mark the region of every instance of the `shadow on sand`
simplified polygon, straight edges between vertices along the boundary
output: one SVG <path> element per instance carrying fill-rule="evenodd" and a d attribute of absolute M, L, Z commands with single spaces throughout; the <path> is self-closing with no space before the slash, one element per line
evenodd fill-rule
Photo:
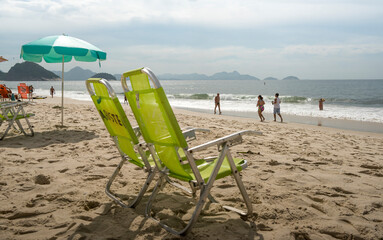
<path fill-rule="evenodd" d="M 22 135 L 12 136 L 6 136 L 1 142 L 1 147 L 18 148 L 23 148 L 21 147 L 30 148 L 39 148 L 48 146 L 53 144 L 66 143 L 77 143 L 85 140 L 89 140 L 99 137 L 92 131 L 79 130 L 75 130 L 57 129 L 59 130 L 54 130 L 42 132 L 35 132 L 34 136 L 30 137 Z"/>
<path fill-rule="evenodd" d="M 97 210 L 98 216 L 94 218 L 87 224 L 80 223 L 69 235 L 57 237 L 66 237 L 69 239 L 180 239 L 180 238 L 167 232 L 158 225 L 154 220 L 144 217 L 144 213 L 148 196 L 145 196 L 136 209 L 127 208 L 123 208 L 112 203 L 105 204 Z M 203 239 L 207 240 L 212 239 L 264 239 L 263 235 L 258 232 L 254 220 L 245 221 L 237 217 L 230 218 L 231 215 L 224 211 L 213 214 L 205 214 L 201 215 L 191 231 L 186 237 L 182 237 L 182 239 Z M 184 226 L 180 221 L 173 221 L 174 216 L 168 216 L 170 218 L 163 220 L 177 228 Z M 165 216 L 169 214 L 172 215 L 172 210 L 168 209 L 157 210 L 157 214 Z M 175 196 L 167 193 L 161 195 L 163 200 L 158 205 L 163 205 L 166 199 L 171 199 Z M 177 205 L 190 207 L 189 201 L 185 201 Z"/>

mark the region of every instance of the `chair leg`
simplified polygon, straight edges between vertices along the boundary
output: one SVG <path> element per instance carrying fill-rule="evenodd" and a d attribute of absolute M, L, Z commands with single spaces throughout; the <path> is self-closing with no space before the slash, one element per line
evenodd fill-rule
<path fill-rule="evenodd" d="M 19 129 L 19 131 L 25 135 L 27 135 L 23 127 L 22 126 L 21 122 L 19 121 L 21 120 L 15 120 L 15 122 L 17 125 Z"/>
<path fill-rule="evenodd" d="M 16 122 L 18 125 L 20 129 L 25 136 L 34 136 L 34 132 L 32 127 L 28 119 L 28 118 L 25 113 L 24 108 L 21 107 L 23 106 L 20 106 L 18 112 L 21 112 L 24 117 L 25 120 L 30 131 L 29 135 L 27 132 L 26 134 L 26 132 L 23 128 L 20 122 L 20 120 L 16 120 Z"/>
<path fill-rule="evenodd" d="M 181 231 L 177 231 L 163 223 L 159 220 L 155 218 L 151 215 L 151 212 L 152 204 L 160 190 L 168 183 L 166 180 L 167 175 L 162 175 L 164 176 L 161 176 L 156 185 L 147 203 L 145 212 L 145 216 L 150 218 L 155 221 L 162 227 L 169 232 L 175 235 L 180 236 L 184 236 L 189 231 L 190 227 L 190 226 L 194 224 L 194 220 L 193 222 L 189 221 L 188 226 L 182 230 Z M 198 205 L 197 203 L 197 206 L 199 206 L 199 212 L 202 210 L 203 204 L 200 203 L 200 200 Z M 196 210 L 193 214 L 192 220 L 193 219 L 197 219 L 194 217 Z"/>
<path fill-rule="evenodd" d="M 150 196 L 146 206 L 145 212 L 145 216 L 153 219 L 158 222 L 160 222 L 159 221 L 151 216 L 151 213 L 152 203 L 155 199 L 159 191 L 166 185 L 167 181 L 165 181 L 166 176 L 162 173 L 160 172 L 161 175 L 154 188 L 151 195 Z"/>
<path fill-rule="evenodd" d="M 149 171 L 147 178 L 144 184 L 136 198 L 130 203 L 128 204 L 123 203 L 118 197 L 111 192 L 110 188 L 113 182 L 120 171 L 123 165 L 127 160 L 123 159 L 119 164 L 110 178 L 107 184 L 105 189 L 105 193 L 113 200 L 122 207 L 127 208 L 135 208 L 141 200 L 148 188 L 155 175 L 155 171 Z"/>
<path fill-rule="evenodd" d="M 218 203 L 218 202 L 210 193 L 208 196 L 209 201 L 213 203 Z"/>
<path fill-rule="evenodd" d="M 193 192 L 186 187 L 176 182 L 172 181 L 169 177 L 165 176 L 166 181 L 170 184 L 180 189 L 189 195 L 193 195 Z"/>
<path fill-rule="evenodd" d="M 228 151 L 227 155 L 226 155 L 232 171 L 233 176 L 236 182 L 247 208 L 247 212 L 246 213 L 240 210 L 230 206 L 223 206 L 226 210 L 233 211 L 246 218 L 251 216 L 253 211 L 252 204 L 245 188 L 238 171 L 235 165 L 232 157 L 229 151 Z"/>
<path fill-rule="evenodd" d="M 32 127 L 28 119 L 29 118 L 24 118 L 28 126 L 29 132 L 31 133 L 27 133 L 22 126 L 21 122 L 19 121 L 21 120 L 16 120 L 17 125 L 18 125 L 21 132 L 26 136 L 32 136 L 30 137 L 34 136 L 34 132 Z"/>
<path fill-rule="evenodd" d="M 224 144 L 217 162 L 211 175 L 207 183 L 202 186 L 200 196 L 198 202 L 197 202 L 193 213 L 191 218 L 185 227 L 180 231 L 178 231 L 170 227 L 151 216 L 151 211 L 152 203 L 160 190 L 162 188 L 162 184 L 167 183 L 164 178 L 168 177 L 162 173 L 163 175 L 158 181 L 151 195 L 147 204 L 145 215 L 151 218 L 156 221 L 159 225 L 169 232 L 175 235 L 180 236 L 185 236 L 189 232 L 190 232 L 193 226 L 197 220 L 207 200 L 210 195 L 210 191 L 214 183 L 217 176 L 219 170 L 222 164 L 228 150 L 228 145 Z"/>
<path fill-rule="evenodd" d="M 8 132 L 11 128 L 13 125 L 14 119 L 13 119 L 9 121 L 8 122 L 8 126 L 1 137 L 0 136 L 0 140 L 3 140 L 5 136 L 6 136 Z"/>

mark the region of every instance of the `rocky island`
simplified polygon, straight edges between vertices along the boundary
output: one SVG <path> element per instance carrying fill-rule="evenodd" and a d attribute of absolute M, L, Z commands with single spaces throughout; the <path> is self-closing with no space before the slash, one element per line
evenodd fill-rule
<path fill-rule="evenodd" d="M 60 80 L 60 77 L 55 74 L 52 72 L 47 70 L 41 66 L 35 63 L 31 62 L 24 62 L 22 63 L 18 63 L 11 67 L 8 73 L 4 73 L 3 76 L 4 74 L 4 80 L 13 81 L 21 81 L 19 82 L 28 81 L 45 81 Z"/>
<path fill-rule="evenodd" d="M 301 80 L 297 77 L 293 76 L 289 76 L 282 79 L 283 80 Z"/>

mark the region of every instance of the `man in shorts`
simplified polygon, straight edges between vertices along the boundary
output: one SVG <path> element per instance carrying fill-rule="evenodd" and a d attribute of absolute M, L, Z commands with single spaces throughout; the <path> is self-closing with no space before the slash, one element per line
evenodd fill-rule
<path fill-rule="evenodd" d="M 278 114 L 281 120 L 282 123 L 283 121 L 283 119 L 280 113 L 280 106 L 281 100 L 279 98 L 279 93 L 277 93 L 275 94 L 275 98 L 272 102 L 272 103 L 274 106 L 274 121 L 276 121 L 276 115 Z"/>
<path fill-rule="evenodd" d="M 220 105 L 220 97 L 218 92 L 214 99 L 215 101 L 214 115 L 215 113 L 216 115 L 216 109 L 218 106 L 219 114 L 221 114 Z"/>

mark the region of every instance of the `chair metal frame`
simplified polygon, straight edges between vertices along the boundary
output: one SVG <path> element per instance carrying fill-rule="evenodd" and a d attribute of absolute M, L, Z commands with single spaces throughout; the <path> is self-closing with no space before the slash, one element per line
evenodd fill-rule
<path fill-rule="evenodd" d="M 184 228 L 180 230 L 176 230 L 157 219 L 151 214 L 151 209 L 154 201 L 158 193 L 167 183 L 166 178 L 168 177 L 169 169 L 159 166 L 160 177 L 150 197 L 146 206 L 145 215 L 154 220 L 161 226 L 169 232 L 178 236 L 184 236 L 189 233 L 197 220 L 207 199 L 211 201 L 215 201 L 213 197 L 210 195 L 210 191 L 215 181 L 221 166 L 225 158 L 228 160 L 232 174 L 239 189 L 246 206 L 247 210 L 246 212 L 230 206 L 224 206 L 225 209 L 236 212 L 244 218 L 251 216 L 253 211 L 252 205 L 233 159 L 230 152 L 230 147 L 242 143 L 242 136 L 250 134 L 253 135 L 261 135 L 261 132 L 246 130 L 247 131 L 242 131 L 223 137 L 189 149 L 188 147 L 184 148 L 183 149 L 188 162 L 195 177 L 195 181 L 190 181 L 189 183 L 192 188 L 194 193 L 199 190 L 200 192 L 198 200 L 191 218 Z M 198 169 L 198 168 L 192 153 L 204 150 L 217 145 L 219 153 L 218 159 L 212 172 L 206 183 L 205 182 Z M 148 76 L 155 88 L 162 88 L 160 83 L 152 71 L 148 68 L 143 68 L 139 70 Z M 122 75 L 121 80 L 123 88 L 126 94 L 130 92 L 127 84 L 128 72 Z M 157 154 L 153 143 L 147 142 L 148 147 L 152 154 Z M 247 165 L 247 161 L 240 167 L 245 168 Z M 139 120 L 136 119 L 141 128 L 146 126 L 141 126 Z"/>
<path fill-rule="evenodd" d="M 12 127 L 17 130 L 17 128 L 13 125 L 16 123 L 18 127 L 19 130 L 26 136 L 34 136 L 33 126 L 29 122 L 28 118 L 34 116 L 34 114 L 27 114 L 25 111 L 23 106 L 25 106 L 29 103 L 25 102 L 3 102 L 1 103 L 0 104 L 0 109 L 2 117 L 0 119 L 0 127 L 3 123 L 4 122 L 8 122 L 8 126 L 4 132 L 0 137 L 0 140 L 3 140 L 9 131 Z M 29 132 L 25 131 L 20 121 L 23 119 L 26 121 L 29 131 Z"/>
<path fill-rule="evenodd" d="M 129 203 L 125 204 L 116 194 L 112 192 L 111 187 L 118 174 L 119 174 L 123 166 L 130 158 L 121 150 L 119 146 L 117 136 L 112 137 L 112 138 L 120 154 L 122 159 L 109 179 L 106 185 L 105 189 L 105 193 L 120 206 L 126 208 L 135 208 L 139 203 L 143 197 L 154 177 L 156 173 L 156 171 L 150 164 L 144 152 L 142 143 L 134 144 L 136 148 L 140 157 L 144 164 L 144 171 L 148 172 L 145 182 L 142 187 L 135 199 Z M 116 94 L 112 87 L 107 80 L 99 78 L 91 78 L 86 81 L 86 86 L 90 96 L 97 96 L 91 86 L 92 83 L 98 83 L 103 84 L 106 88 L 111 98 L 117 98 Z M 138 127 L 132 128 L 137 137 L 139 137 L 140 133 L 139 129 Z M 129 121 L 126 115 L 125 114 L 125 118 Z"/>
<path fill-rule="evenodd" d="M 118 174 L 119 174 L 123 166 L 130 158 L 121 150 L 119 146 L 117 136 L 112 137 L 112 138 L 122 158 L 122 159 L 109 179 L 106 185 L 105 189 L 105 193 L 120 206 L 126 208 L 135 208 L 139 204 L 153 179 L 155 176 L 158 169 L 154 164 L 152 167 L 147 158 L 144 150 L 146 146 L 145 142 L 140 142 L 133 146 L 136 148 L 136 149 L 144 164 L 144 171 L 147 172 L 147 177 L 141 189 L 135 199 L 126 205 L 116 194 L 112 192 L 111 187 Z M 111 98 L 117 98 L 116 94 L 112 87 L 107 80 L 99 78 L 91 78 L 86 81 L 86 86 L 90 96 L 97 96 L 91 86 L 92 83 L 98 83 L 103 84 L 106 88 Z M 209 132 L 209 129 L 195 128 L 185 129 L 183 132 L 184 136 L 190 141 L 196 139 L 196 132 Z M 193 194 L 193 191 L 188 189 L 183 186 L 173 181 L 166 177 L 167 182 L 181 189 L 189 194 Z M 138 139 L 141 135 L 139 127 L 132 127 L 133 131 Z M 125 117 L 129 121 L 125 113 Z M 152 157 L 156 157 L 156 155 L 152 155 Z"/>

